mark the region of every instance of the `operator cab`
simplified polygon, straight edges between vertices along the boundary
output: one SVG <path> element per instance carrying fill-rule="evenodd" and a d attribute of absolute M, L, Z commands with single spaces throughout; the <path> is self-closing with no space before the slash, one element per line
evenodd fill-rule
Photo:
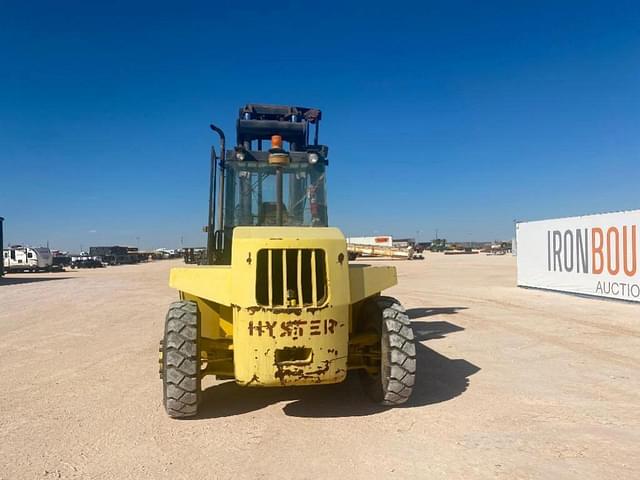
<path fill-rule="evenodd" d="M 235 149 L 224 151 L 215 168 L 219 167 L 221 175 L 218 196 L 218 219 L 214 228 L 215 210 L 215 180 L 217 169 L 212 172 L 210 223 L 208 229 L 214 258 L 208 263 L 229 264 L 231 256 L 231 240 L 235 226 L 278 226 L 323 227 L 328 225 L 325 176 L 328 148 L 317 143 L 321 111 L 312 108 L 249 104 L 240 109 L 236 127 L 237 133 Z M 215 131 L 224 136 L 217 127 L 211 126 Z M 309 142 L 313 124 L 313 141 Z"/>

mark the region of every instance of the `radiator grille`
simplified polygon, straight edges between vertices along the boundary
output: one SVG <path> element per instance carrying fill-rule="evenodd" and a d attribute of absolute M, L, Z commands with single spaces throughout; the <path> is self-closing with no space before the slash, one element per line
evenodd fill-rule
<path fill-rule="evenodd" d="M 262 249 L 257 253 L 256 288 L 256 300 L 259 305 L 270 307 L 317 307 L 325 303 L 327 299 L 327 278 L 325 252 L 320 249 Z"/>

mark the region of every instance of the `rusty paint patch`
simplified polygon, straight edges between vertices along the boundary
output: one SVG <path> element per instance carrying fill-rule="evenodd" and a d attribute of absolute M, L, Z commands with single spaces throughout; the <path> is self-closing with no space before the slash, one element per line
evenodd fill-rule
<path fill-rule="evenodd" d="M 335 359 L 321 361 L 321 366 L 316 369 L 317 370 L 307 371 L 301 367 L 292 366 L 292 367 L 275 364 L 277 370 L 274 376 L 279 379 L 281 385 L 286 385 L 289 379 L 289 383 L 294 383 L 298 380 L 312 380 L 317 383 L 321 383 L 323 374 L 324 375 L 329 371 L 332 362 L 346 357 L 340 357 Z"/>
<path fill-rule="evenodd" d="M 312 371 L 305 371 L 305 369 L 300 367 L 292 367 L 288 368 L 281 365 L 276 364 L 277 370 L 274 377 L 278 378 L 281 384 L 285 385 L 288 378 L 291 378 L 294 383 L 297 380 L 310 379 L 320 383 L 321 381 L 321 376 L 329 371 L 331 362 L 328 359 L 322 362 L 324 365 Z"/>
<path fill-rule="evenodd" d="M 249 306 L 245 308 L 251 316 L 257 312 L 272 312 L 278 314 L 291 314 L 300 315 L 304 312 L 314 313 L 328 308 L 332 308 L 332 305 L 326 304 L 321 306 L 315 307 L 284 307 L 282 306 L 270 307 L 258 305 L 253 306 Z M 242 308 L 236 305 L 231 306 L 236 307 L 240 310 Z"/>
<path fill-rule="evenodd" d="M 279 314 L 292 314 L 301 315 L 303 309 L 300 307 L 276 307 L 270 308 L 272 307 L 256 306 L 250 306 L 245 309 L 252 315 L 258 312 L 266 313 L 269 312 L 273 312 Z"/>

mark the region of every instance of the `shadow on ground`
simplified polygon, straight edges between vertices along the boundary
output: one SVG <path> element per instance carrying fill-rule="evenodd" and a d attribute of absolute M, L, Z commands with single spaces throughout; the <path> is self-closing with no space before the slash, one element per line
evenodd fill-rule
<path fill-rule="evenodd" d="M 334 385 L 303 387 L 271 388 L 254 388 L 240 387 L 231 381 L 214 385 L 204 391 L 199 415 L 195 419 L 226 417 L 255 411 L 279 402 L 291 401 L 282 408 L 287 416 L 302 417 L 341 417 L 373 415 L 387 410 L 388 408 L 372 403 L 361 388 L 357 372 L 352 371 L 345 382 Z M 448 401 L 464 393 L 469 385 L 469 377 L 481 369 L 463 359 L 451 359 L 435 351 L 421 343 L 416 343 L 417 377 L 412 396 L 407 403 L 398 408 L 413 408 Z M 463 327 L 444 321 L 412 321 L 414 332 L 418 342 L 441 338 L 450 333 L 463 331 Z M 412 316 L 421 312 L 420 317 L 442 314 L 453 314 L 467 307 L 453 307 L 440 309 L 410 309 Z"/>
<path fill-rule="evenodd" d="M 0 277 L 0 286 L 13 285 L 30 283 L 47 281 L 58 280 L 63 280 L 73 278 L 71 277 L 10 277 Z"/>
<path fill-rule="evenodd" d="M 406 313 L 410 319 L 417 319 L 431 316 L 440 315 L 448 315 L 455 314 L 462 310 L 466 310 L 468 307 L 436 307 L 430 308 L 421 307 L 417 308 L 406 309 Z"/>

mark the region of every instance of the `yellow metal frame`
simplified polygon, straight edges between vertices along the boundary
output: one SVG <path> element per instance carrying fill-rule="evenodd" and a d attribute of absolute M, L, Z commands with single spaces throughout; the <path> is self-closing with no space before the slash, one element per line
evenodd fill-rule
<path fill-rule="evenodd" d="M 231 265 L 173 268 L 170 274 L 170 286 L 178 290 L 182 299 L 195 301 L 199 308 L 202 343 L 203 373 L 234 377 L 239 384 L 250 386 L 302 385 L 341 382 L 346 376 L 347 369 L 362 362 L 357 351 L 359 345 L 376 340 L 358 334 L 356 322 L 358 308 L 362 301 L 397 283 L 395 267 L 376 267 L 348 263 L 346 240 L 337 228 L 254 227 L 235 227 L 233 234 Z M 325 252 L 327 291 L 326 301 L 319 306 L 314 287 L 312 306 L 298 306 L 267 307 L 258 304 L 256 297 L 256 268 L 258 252 L 263 249 L 290 249 L 309 249 L 312 253 L 311 266 L 315 269 L 315 249 L 321 249 Z M 271 277 L 269 278 L 269 300 L 272 305 Z M 287 269 L 282 267 L 285 286 Z M 298 260 L 298 280 L 302 261 Z"/>

